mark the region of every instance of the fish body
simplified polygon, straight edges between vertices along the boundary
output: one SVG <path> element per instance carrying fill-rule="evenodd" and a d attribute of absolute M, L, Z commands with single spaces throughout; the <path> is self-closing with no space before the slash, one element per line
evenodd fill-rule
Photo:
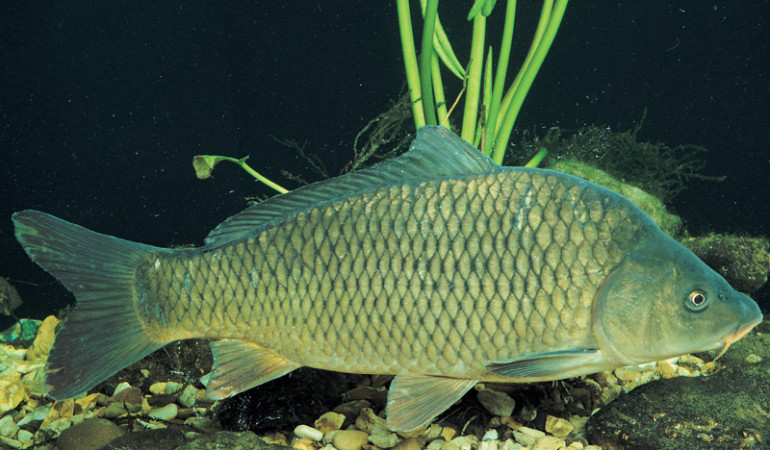
<path fill-rule="evenodd" d="M 412 430 L 438 415 L 479 381 L 524 382 L 560 379 L 730 345 L 763 318 L 755 302 L 735 290 L 690 252 L 661 231 L 654 222 L 624 197 L 580 179 L 551 170 L 500 167 L 444 127 L 424 127 L 406 154 L 363 171 L 310 185 L 260 203 L 228 219 L 209 234 L 202 248 L 173 250 L 153 247 L 95 233 L 34 210 L 14 214 L 17 237 L 33 260 L 60 279 L 80 300 L 57 337 L 49 358 L 47 382 L 50 395 L 62 399 L 82 393 L 110 375 L 174 339 L 211 338 L 215 365 L 206 389 L 210 398 L 225 398 L 305 366 L 345 372 L 394 374 L 386 409 L 391 430 Z"/>

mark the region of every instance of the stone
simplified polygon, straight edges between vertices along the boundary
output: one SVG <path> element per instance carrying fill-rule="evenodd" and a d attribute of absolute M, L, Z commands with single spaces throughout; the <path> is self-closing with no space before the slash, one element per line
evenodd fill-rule
<path fill-rule="evenodd" d="M 515 407 L 515 400 L 505 393 L 492 389 L 483 387 L 478 391 L 477 396 L 479 403 L 492 414 L 496 416 L 509 416 L 512 414 Z"/>
<path fill-rule="evenodd" d="M 307 438 L 302 438 L 296 437 L 291 440 L 290 447 L 300 450 L 316 450 L 315 442 L 318 442 Z"/>
<path fill-rule="evenodd" d="M 385 428 L 375 428 L 369 436 L 368 441 L 372 444 L 380 448 L 390 448 L 396 445 L 399 441 L 399 437 L 394 433 L 389 431 Z"/>
<path fill-rule="evenodd" d="M 181 391 L 184 386 L 183 384 L 176 382 L 171 381 L 166 383 L 164 393 L 168 395 L 175 394 Z"/>
<path fill-rule="evenodd" d="M 176 418 L 178 412 L 178 408 L 176 404 L 171 403 L 159 408 L 155 408 L 150 411 L 148 415 L 151 418 L 159 420 L 168 421 L 172 420 Z"/>
<path fill-rule="evenodd" d="M 731 347 L 720 360 L 726 367 L 707 377 L 661 379 L 639 387 L 602 408 L 588 420 L 585 428 L 588 441 L 606 448 L 664 448 L 674 450 L 687 450 L 703 448 L 749 448 L 753 441 L 770 442 L 770 417 L 760 411 L 770 411 L 770 367 L 766 364 L 748 364 L 744 359 L 750 354 L 767 355 L 770 347 L 770 334 L 750 333 Z"/>
<path fill-rule="evenodd" d="M 519 428 L 511 431 L 516 441 L 520 443 L 525 446 L 530 447 L 535 444 L 536 441 L 546 435 L 545 433 L 539 430 L 534 429 L 527 427 L 523 426 Z"/>
<path fill-rule="evenodd" d="M 419 440 L 415 438 L 408 438 L 402 440 L 392 447 L 392 450 L 421 450 L 422 446 Z"/>
<path fill-rule="evenodd" d="M 461 450 L 469 450 L 473 449 L 478 448 L 479 440 L 477 436 L 473 435 L 467 435 L 454 438 L 448 444 L 454 445 Z"/>
<path fill-rule="evenodd" d="M 184 424 L 202 432 L 205 432 L 214 428 L 214 423 L 212 419 L 204 417 L 190 417 L 184 421 Z"/>
<path fill-rule="evenodd" d="M 0 420 L 0 436 L 8 437 L 13 438 L 19 430 L 19 426 L 15 423 L 11 415 L 5 415 Z"/>
<path fill-rule="evenodd" d="M 156 382 L 151 385 L 149 389 L 152 394 L 156 395 L 160 395 L 165 393 L 166 382 Z"/>
<path fill-rule="evenodd" d="M 64 430 L 56 441 L 57 448 L 60 450 L 95 450 L 103 447 L 126 432 L 108 420 L 101 418 L 93 418 L 85 420 L 81 423 Z"/>
<path fill-rule="evenodd" d="M 120 382 L 116 387 L 113 393 L 113 397 L 114 396 L 118 394 L 123 390 L 131 388 L 131 385 L 127 382 Z"/>
<path fill-rule="evenodd" d="M 28 441 L 32 441 L 34 437 L 33 433 L 29 431 L 24 429 L 20 429 L 16 435 L 16 439 L 21 442 L 23 447 L 27 448 L 27 446 L 25 445 Z"/>
<path fill-rule="evenodd" d="M 189 448 L 184 446 L 185 442 L 184 434 L 180 431 L 166 428 L 167 429 L 147 430 L 134 431 L 121 435 L 113 440 L 102 449 L 105 450 L 123 450 L 146 449 L 172 449 Z M 213 447 L 192 447 L 195 448 L 221 448 L 234 449 L 235 447 Z M 210 435 L 214 440 L 214 435 Z"/>
<path fill-rule="evenodd" d="M 557 450 L 564 446 L 565 446 L 565 441 L 554 436 L 547 435 L 540 438 L 532 445 L 531 450 Z"/>
<path fill-rule="evenodd" d="M 567 420 L 554 416 L 548 415 L 546 418 L 545 431 L 559 438 L 564 439 L 574 430 L 574 426 Z"/>
<path fill-rule="evenodd" d="M 330 411 L 323 414 L 314 422 L 315 428 L 325 435 L 331 431 L 342 429 L 341 428 L 346 418 L 343 414 Z"/>
<path fill-rule="evenodd" d="M 339 450 L 361 450 L 362 448 L 368 441 L 369 436 L 366 432 L 358 430 L 341 430 L 335 434 L 332 440 L 332 445 Z"/>
<path fill-rule="evenodd" d="M 0 380 L 0 416 L 14 409 L 23 401 L 29 397 L 29 391 L 25 386 L 16 382 L 4 380 Z"/>
<path fill-rule="evenodd" d="M 294 434 L 298 437 L 308 439 L 312 441 L 321 441 L 323 438 L 323 434 L 320 430 L 310 427 L 306 425 L 298 425 L 294 430 Z"/>
<path fill-rule="evenodd" d="M 183 406 L 190 408 L 194 406 L 200 398 L 204 395 L 205 391 L 188 384 L 180 393 L 178 398 L 178 402 Z"/>

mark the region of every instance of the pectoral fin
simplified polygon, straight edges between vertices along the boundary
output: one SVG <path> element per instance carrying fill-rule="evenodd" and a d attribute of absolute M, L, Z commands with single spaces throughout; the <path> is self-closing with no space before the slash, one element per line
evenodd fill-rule
<path fill-rule="evenodd" d="M 253 342 L 241 340 L 225 339 L 210 343 L 214 360 L 214 367 L 207 384 L 207 396 L 212 399 L 217 400 L 226 398 L 262 384 L 284 375 L 300 367 L 299 365 L 286 359 L 274 352 Z"/>
<path fill-rule="evenodd" d="M 400 374 L 395 377 L 391 384 L 389 391 L 386 411 L 388 428 L 393 431 L 411 431 L 428 422 L 454 404 L 469 390 L 478 382 L 474 380 L 405 374 Z"/>
<path fill-rule="evenodd" d="M 497 375 L 518 379 L 527 379 L 531 381 L 542 381 L 559 379 L 606 370 L 613 367 L 599 350 L 593 349 L 572 349 L 534 354 L 502 361 L 491 362 L 486 365 L 487 370 Z"/>

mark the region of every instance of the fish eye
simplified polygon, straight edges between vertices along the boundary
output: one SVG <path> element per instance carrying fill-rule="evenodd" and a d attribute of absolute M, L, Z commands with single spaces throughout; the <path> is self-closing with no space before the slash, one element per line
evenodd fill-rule
<path fill-rule="evenodd" d="M 705 308 L 708 303 L 708 298 L 705 292 L 699 289 L 695 289 L 689 293 L 687 299 L 686 304 L 689 309 L 695 311 L 699 311 Z"/>

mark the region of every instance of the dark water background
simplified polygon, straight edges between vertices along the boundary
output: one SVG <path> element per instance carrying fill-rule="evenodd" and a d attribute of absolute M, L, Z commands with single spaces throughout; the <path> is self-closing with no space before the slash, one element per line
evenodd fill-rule
<path fill-rule="evenodd" d="M 272 140 L 272 136 L 304 142 L 335 171 L 350 159 L 353 139 L 361 127 L 395 101 L 403 85 L 403 68 L 394 3 L 383 1 L 113 1 L 74 1 L 5 1 L 0 19 L 0 276 L 35 284 L 15 283 L 27 304 L 17 311 L 20 316 L 41 318 L 72 301 L 71 295 L 27 258 L 12 236 L 11 212 L 27 208 L 39 209 L 100 232 L 160 246 L 200 242 L 210 229 L 245 206 L 244 196 L 273 193 L 231 164 L 218 167 L 213 180 L 196 180 L 190 162 L 195 154 L 251 155 L 250 163 L 265 175 L 291 188 L 295 186 L 280 175 L 282 169 L 303 173 L 306 163 Z M 631 128 L 647 107 L 648 115 L 639 138 L 673 144 L 696 144 L 709 148 L 707 174 L 728 176 L 724 183 L 695 182 L 671 204 L 694 233 L 709 231 L 770 235 L 770 85 L 770 3 L 722 1 L 641 2 L 625 1 L 571 2 L 553 47 L 518 118 L 517 129 L 575 128 L 589 124 L 606 124 L 618 130 Z M 440 15 L 461 61 L 466 61 L 471 27 L 464 19 L 471 1 L 441 1 Z M 513 62 L 522 61 L 537 21 L 541 1 L 520 1 Z M 759 294 L 766 310 L 770 304 L 767 288 Z M 505 3 L 500 1 L 493 16 L 501 18 Z M 499 49 L 499 29 L 489 43 Z"/>

